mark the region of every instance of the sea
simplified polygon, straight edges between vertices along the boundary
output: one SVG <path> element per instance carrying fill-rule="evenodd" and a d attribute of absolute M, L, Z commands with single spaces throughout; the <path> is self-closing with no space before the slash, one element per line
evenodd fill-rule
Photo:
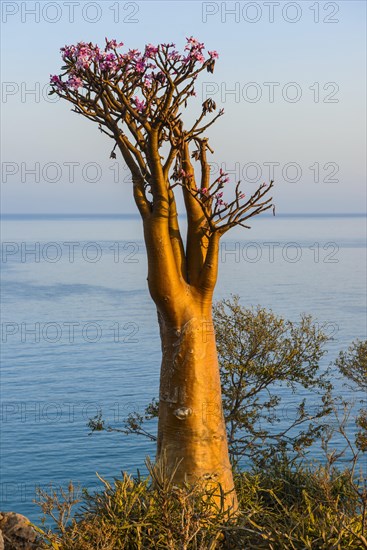
<path fill-rule="evenodd" d="M 154 460 L 155 442 L 141 436 L 105 432 L 91 433 L 87 422 L 101 413 L 106 425 L 120 426 L 129 413 L 140 412 L 158 392 L 161 350 L 155 309 L 147 289 L 147 263 L 140 218 L 134 215 L 6 215 L 1 220 L 2 259 L 1 300 L 1 459 L 0 510 L 20 512 L 36 522 L 42 514 L 36 502 L 39 489 L 61 491 L 70 481 L 91 491 L 102 488 L 97 475 L 110 481 L 125 471 L 133 475 L 146 472 L 145 460 L 148 455 Z M 238 228 L 226 234 L 221 243 L 218 281 L 215 294 L 216 301 L 237 294 L 242 305 L 248 307 L 260 305 L 296 323 L 302 314 L 310 314 L 332 338 L 320 367 L 325 368 L 356 339 L 366 339 L 366 216 L 357 214 L 313 215 L 269 215 L 254 218 L 251 229 Z M 295 410 L 302 396 L 286 388 L 282 395 L 281 428 L 289 424 L 289 411 Z M 362 397 L 345 385 L 345 381 L 335 369 L 333 375 L 334 391 L 351 403 Z M 313 458 L 321 460 L 320 450 L 315 449 Z"/>

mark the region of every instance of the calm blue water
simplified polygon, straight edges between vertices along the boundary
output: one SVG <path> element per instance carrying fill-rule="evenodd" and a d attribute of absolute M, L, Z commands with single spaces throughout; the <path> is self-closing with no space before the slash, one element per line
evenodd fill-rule
<path fill-rule="evenodd" d="M 101 410 L 107 422 L 114 423 L 136 409 L 142 411 L 146 403 L 157 394 L 160 359 L 160 346 L 155 310 L 146 288 L 146 261 L 140 221 L 137 217 L 33 217 L 14 216 L 2 220 L 2 353 L 1 480 L 0 507 L 4 510 L 15 510 L 37 520 L 40 511 L 33 501 L 36 486 L 66 485 L 70 479 L 91 489 L 100 485 L 94 473 L 109 478 L 119 475 L 122 469 L 135 473 L 138 467 L 144 470 L 145 455 L 154 456 L 154 444 L 141 438 L 101 433 L 88 436 L 87 420 Z M 216 299 L 239 293 L 243 304 L 265 306 L 293 320 L 297 320 L 301 312 L 311 313 L 334 338 L 324 365 L 328 363 L 355 338 L 366 338 L 366 218 L 359 216 L 284 216 L 254 219 L 252 231 L 236 230 L 222 243 L 219 280 L 216 292 Z M 300 396 L 285 394 L 284 426 L 289 412 L 300 401 Z M 335 386 L 347 397 L 353 398 L 336 377 Z"/>

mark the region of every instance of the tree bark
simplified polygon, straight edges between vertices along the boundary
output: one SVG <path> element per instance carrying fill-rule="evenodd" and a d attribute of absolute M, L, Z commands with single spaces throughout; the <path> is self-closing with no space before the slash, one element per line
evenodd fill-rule
<path fill-rule="evenodd" d="M 177 484 L 186 481 L 190 483 L 200 479 L 207 480 L 210 486 L 216 486 L 218 490 L 215 500 L 220 501 L 219 483 L 225 493 L 224 506 L 226 510 L 230 508 L 237 509 L 237 503 L 228 451 L 226 430 L 222 407 L 220 378 L 211 308 L 203 309 L 188 298 L 186 310 L 185 321 L 178 326 L 166 319 L 164 314 L 158 312 L 162 346 L 162 360 L 160 384 L 157 458 L 164 460 L 168 468 L 172 470 L 176 469 L 174 479 Z"/>

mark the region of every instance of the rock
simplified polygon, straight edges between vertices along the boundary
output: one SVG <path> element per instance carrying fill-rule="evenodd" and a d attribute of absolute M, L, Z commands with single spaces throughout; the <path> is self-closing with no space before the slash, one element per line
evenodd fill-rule
<path fill-rule="evenodd" d="M 37 541 L 37 535 L 34 529 L 29 524 L 29 520 L 23 515 L 13 512 L 0 512 L 0 550 L 38 550 L 40 547 Z"/>

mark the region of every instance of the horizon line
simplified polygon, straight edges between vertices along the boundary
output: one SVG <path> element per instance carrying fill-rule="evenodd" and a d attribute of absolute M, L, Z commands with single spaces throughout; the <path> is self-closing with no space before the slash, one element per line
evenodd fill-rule
<path fill-rule="evenodd" d="M 129 212 L 125 213 L 124 212 L 118 213 L 52 213 L 49 212 L 45 213 L 0 213 L 0 219 L 23 217 L 22 218 L 43 218 L 48 217 L 71 218 L 84 218 L 91 217 L 98 218 L 127 217 L 140 219 L 141 215 L 137 212 L 133 213 Z M 295 217 L 301 216 L 308 217 L 346 217 L 350 216 L 367 217 L 367 212 L 334 212 L 330 213 L 325 212 L 315 213 L 310 212 L 288 213 L 283 213 L 275 214 L 275 217 Z M 177 215 L 179 218 L 186 217 L 185 212 Z M 272 213 L 266 213 L 262 216 L 274 217 Z"/>

